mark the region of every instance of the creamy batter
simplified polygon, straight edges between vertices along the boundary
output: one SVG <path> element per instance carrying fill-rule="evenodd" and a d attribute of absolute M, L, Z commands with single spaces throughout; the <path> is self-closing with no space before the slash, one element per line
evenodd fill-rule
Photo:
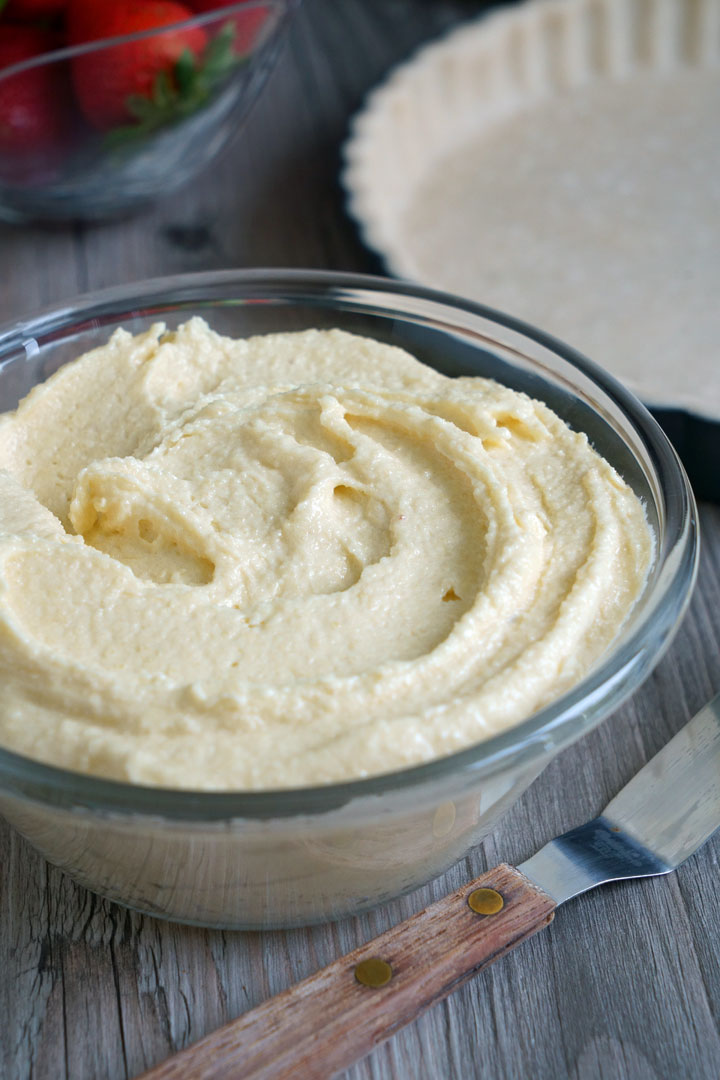
<path fill-rule="evenodd" d="M 119 329 L 106 345 L 66 365 L 0 420 L 0 742 L 21 753 L 68 768 L 138 783 L 205 790 L 283 788 L 373 775 L 445 755 L 510 727 L 575 684 L 606 649 L 641 591 L 654 545 L 641 503 L 616 472 L 543 404 L 484 378 L 447 379 L 397 348 L 335 330 L 270 335 L 232 342 L 195 318 L 171 333 L 161 323 L 137 337 Z"/>

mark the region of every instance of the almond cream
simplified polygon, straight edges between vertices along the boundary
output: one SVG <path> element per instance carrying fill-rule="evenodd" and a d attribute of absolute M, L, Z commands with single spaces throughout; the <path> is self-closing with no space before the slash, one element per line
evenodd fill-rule
<path fill-rule="evenodd" d="M 394 347 L 339 331 L 307 331 L 230 341 L 195 318 L 172 333 L 160 324 L 137 336 L 118 330 L 106 346 L 67 364 L 0 421 L 0 742 L 18 752 L 68 768 L 138 783 L 207 790 L 281 788 L 324 783 L 390 771 L 450 753 L 514 725 L 579 681 L 611 643 L 643 586 L 654 543 L 638 498 L 607 462 L 542 403 L 484 378 L 449 379 Z"/>

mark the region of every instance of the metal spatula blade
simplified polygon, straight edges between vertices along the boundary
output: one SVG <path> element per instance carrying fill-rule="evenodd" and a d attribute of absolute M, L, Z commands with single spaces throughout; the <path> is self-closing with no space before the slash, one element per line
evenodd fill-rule
<path fill-rule="evenodd" d="M 488 965 L 551 922 L 558 904 L 605 881 L 669 873 L 696 851 L 720 825 L 720 695 L 711 702 L 642 769 L 610 803 L 600 817 L 553 840 L 517 868 L 499 865 L 431 906 L 143 1074 L 142 1080 L 224 1080 L 241 1076 L 246 1080 L 325 1080 L 351 1064 Z"/>
<path fill-rule="evenodd" d="M 608 805 L 601 816 L 551 841 L 517 868 L 559 903 L 608 881 L 663 874 L 674 870 L 708 840 L 720 824 L 720 699 L 719 695 L 710 702 L 654 757 L 642 768 Z"/>

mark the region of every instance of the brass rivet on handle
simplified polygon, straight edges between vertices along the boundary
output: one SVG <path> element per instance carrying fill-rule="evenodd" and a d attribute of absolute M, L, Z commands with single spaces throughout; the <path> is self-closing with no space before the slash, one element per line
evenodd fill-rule
<path fill-rule="evenodd" d="M 467 899 L 468 906 L 475 912 L 484 915 L 492 915 L 498 913 L 504 906 L 504 900 L 501 894 L 495 890 L 490 888 L 478 888 L 470 893 Z"/>
<path fill-rule="evenodd" d="M 392 969 L 390 964 L 378 957 L 371 957 L 355 965 L 354 973 L 357 981 L 366 986 L 374 988 L 378 988 L 387 984 L 391 979 L 393 974 Z"/>

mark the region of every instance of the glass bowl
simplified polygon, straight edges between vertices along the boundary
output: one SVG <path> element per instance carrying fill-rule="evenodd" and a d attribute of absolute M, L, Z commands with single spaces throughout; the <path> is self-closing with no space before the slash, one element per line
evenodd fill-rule
<path fill-rule="evenodd" d="M 171 327 L 199 313 L 219 332 L 237 336 L 281 330 L 336 327 L 397 345 L 448 374 L 485 374 L 544 400 L 574 428 L 583 430 L 641 497 L 658 542 L 646 586 L 621 635 L 593 670 L 574 689 L 512 729 L 448 757 L 381 776 L 320 787 L 247 793 L 197 792 L 150 788 L 96 778 L 42 764 L 0 749 L 0 812 L 44 855 L 88 888 L 143 912 L 185 922 L 225 928 L 286 927 L 345 916 L 409 891 L 444 871 L 484 837 L 507 808 L 560 750 L 593 728 L 642 682 L 665 648 L 689 600 L 697 562 L 697 523 L 693 496 L 674 450 L 643 406 L 602 370 L 542 332 L 474 303 L 420 287 L 379 278 L 310 271 L 253 270 L 193 274 L 105 290 L 0 330 L 0 409 L 7 410 L 60 365 L 104 341 L 120 324 L 135 333 L 162 319 Z"/>
<path fill-rule="evenodd" d="M 33 94 L 44 101 L 41 117 L 20 117 L 23 133 L 0 137 L 0 220 L 11 222 L 109 219 L 136 210 L 160 195 L 176 190 L 205 168 L 235 137 L 243 119 L 259 95 L 278 56 L 294 0 L 246 0 L 171 26 L 50 51 L 0 70 L 0 111 Z M 141 94 L 121 97 L 114 87 L 115 73 L 136 62 L 129 50 L 148 47 L 171 34 L 183 35 L 188 49 Z"/>

